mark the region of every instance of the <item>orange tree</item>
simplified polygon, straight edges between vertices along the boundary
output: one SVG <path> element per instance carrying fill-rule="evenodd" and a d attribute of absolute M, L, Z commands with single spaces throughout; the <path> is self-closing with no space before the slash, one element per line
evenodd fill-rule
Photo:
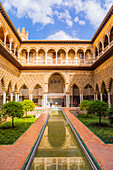
<path fill-rule="evenodd" d="M 23 110 L 26 114 L 26 119 L 27 117 L 27 112 L 29 111 L 33 111 L 35 109 L 35 105 L 33 101 L 26 99 L 21 102 L 21 103 L 23 107 Z"/>
<path fill-rule="evenodd" d="M 0 112 L 1 110 L 1 116 L 4 118 L 11 117 L 12 121 L 12 126 L 14 129 L 14 118 L 16 117 L 21 118 L 23 116 L 24 112 L 23 111 L 23 107 L 21 103 L 13 101 L 8 101 L 10 102 L 6 103 L 3 105 L 2 106 Z"/>

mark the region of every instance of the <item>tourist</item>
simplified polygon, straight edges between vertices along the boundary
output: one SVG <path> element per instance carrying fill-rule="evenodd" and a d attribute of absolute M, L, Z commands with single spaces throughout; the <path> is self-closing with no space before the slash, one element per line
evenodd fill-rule
<path fill-rule="evenodd" d="M 50 99 L 50 107 L 52 107 L 52 99 Z"/>
<path fill-rule="evenodd" d="M 64 98 L 62 101 L 62 107 L 64 107 Z"/>
<path fill-rule="evenodd" d="M 58 107 L 58 102 L 55 102 L 55 107 Z"/>
<path fill-rule="evenodd" d="M 74 99 L 74 106 L 77 107 L 77 101 L 78 100 Z"/>

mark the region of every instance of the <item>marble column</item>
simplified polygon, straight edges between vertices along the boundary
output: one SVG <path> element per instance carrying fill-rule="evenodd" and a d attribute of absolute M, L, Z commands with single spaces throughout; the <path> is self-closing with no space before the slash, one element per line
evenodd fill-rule
<path fill-rule="evenodd" d="M 66 94 L 66 107 L 69 107 L 70 101 L 70 95 L 68 94 Z"/>
<path fill-rule="evenodd" d="M 66 64 L 68 64 L 68 52 L 66 52 Z"/>
<path fill-rule="evenodd" d="M 17 100 L 19 103 L 19 92 L 17 95 Z"/>
<path fill-rule="evenodd" d="M 33 94 L 31 93 L 29 93 L 29 100 L 33 101 Z"/>
<path fill-rule="evenodd" d="M 15 102 L 18 102 L 18 96 L 16 92 L 15 97 Z"/>
<path fill-rule="evenodd" d="M 95 96 L 96 94 L 95 98 L 96 96 L 95 100 L 98 100 L 98 94 L 96 92 Z"/>
<path fill-rule="evenodd" d="M 46 92 L 43 96 L 43 105 L 46 109 L 47 105 L 47 94 Z"/>
<path fill-rule="evenodd" d="M 6 92 L 3 92 L 3 104 L 7 103 L 6 102 Z"/>
<path fill-rule="evenodd" d="M 103 101 L 103 96 L 101 92 L 100 95 L 100 100 Z"/>
<path fill-rule="evenodd" d="M 56 53 L 56 65 L 57 63 L 57 51 Z"/>
<path fill-rule="evenodd" d="M 96 100 L 96 94 L 94 92 L 94 100 Z"/>
<path fill-rule="evenodd" d="M 80 104 L 83 99 L 83 94 L 80 94 Z"/>
<path fill-rule="evenodd" d="M 27 59 L 27 64 L 29 64 L 29 52 L 28 50 Z"/>
<path fill-rule="evenodd" d="M 4 39 L 4 44 L 6 44 L 6 38 L 7 36 L 5 34 Z"/>
<path fill-rule="evenodd" d="M 111 104 L 110 93 L 109 91 L 108 93 L 108 104 L 110 105 Z"/>
<path fill-rule="evenodd" d="M 12 42 L 10 42 L 10 52 L 12 49 Z"/>
<path fill-rule="evenodd" d="M 45 54 L 45 61 L 46 59 L 45 64 L 47 64 L 47 51 Z"/>
<path fill-rule="evenodd" d="M 13 93 L 11 91 L 10 101 L 14 100 L 13 99 Z"/>

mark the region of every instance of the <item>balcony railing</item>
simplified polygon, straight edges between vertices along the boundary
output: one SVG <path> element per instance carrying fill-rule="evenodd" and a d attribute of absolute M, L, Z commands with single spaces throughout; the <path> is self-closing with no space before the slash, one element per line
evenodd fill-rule
<path fill-rule="evenodd" d="M 96 60 L 90 59 L 71 59 L 73 60 L 69 59 L 68 60 L 64 59 L 57 59 L 59 60 L 53 59 L 46 59 L 48 60 L 40 59 L 28 59 L 30 60 L 25 59 L 21 59 L 20 62 L 22 64 L 26 64 L 41 65 L 46 65 L 44 64 L 48 65 L 52 65 L 50 64 L 55 65 L 90 65 Z"/>

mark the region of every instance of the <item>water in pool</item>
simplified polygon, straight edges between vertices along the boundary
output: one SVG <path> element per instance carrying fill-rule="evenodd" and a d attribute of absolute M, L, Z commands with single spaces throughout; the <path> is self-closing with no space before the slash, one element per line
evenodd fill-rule
<path fill-rule="evenodd" d="M 33 170 L 90 170 L 92 169 L 89 164 L 76 139 L 68 123 L 63 114 L 62 110 L 58 110 L 58 111 L 53 110 L 47 124 L 43 135 L 36 153 L 30 169 Z"/>

